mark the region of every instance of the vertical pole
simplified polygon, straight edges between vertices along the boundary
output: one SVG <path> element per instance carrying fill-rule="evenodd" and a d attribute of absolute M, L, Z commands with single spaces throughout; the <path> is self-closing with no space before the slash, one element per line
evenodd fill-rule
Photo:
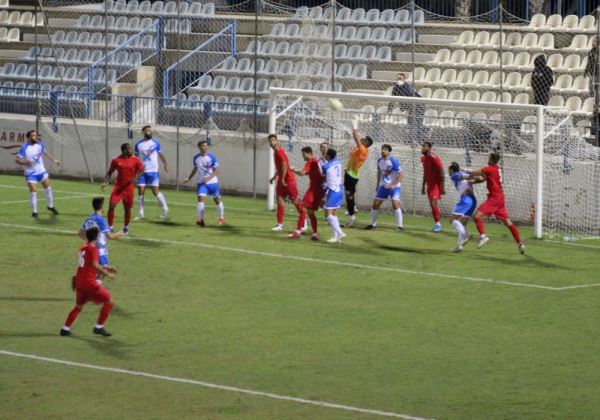
<path fill-rule="evenodd" d="M 39 52 L 38 39 L 37 18 L 38 8 L 38 2 L 34 2 L 34 28 L 35 62 L 35 109 L 36 119 L 35 128 L 36 132 L 39 132 L 40 118 L 40 103 L 39 92 L 40 88 L 39 83 L 39 69 L 38 56 Z"/>
<path fill-rule="evenodd" d="M 175 75 L 176 93 L 175 97 L 176 105 L 176 190 L 179 191 L 180 185 L 179 186 L 180 172 L 180 106 L 179 93 L 181 84 L 180 79 L 180 71 L 179 67 L 180 61 L 180 40 L 182 36 L 181 32 L 180 9 L 180 0 L 176 0 L 177 14 L 177 21 L 175 27 L 177 28 L 176 41 L 176 60 Z"/>
<path fill-rule="evenodd" d="M 257 53 L 258 43 L 257 39 L 258 29 L 258 19 L 260 2 L 258 0 L 255 4 L 254 29 L 255 50 L 254 51 L 254 96 L 253 119 L 253 128 L 252 126 L 253 135 L 253 198 L 256 199 L 257 193 L 257 122 L 258 118 L 257 111 L 256 91 L 257 69 L 256 65 L 257 59 Z"/>
<path fill-rule="evenodd" d="M 595 127 L 596 146 L 600 148 L 600 132 L 599 128 L 600 122 L 600 96 L 599 92 L 600 86 L 600 16 L 600 7 L 598 7 L 595 14 L 597 27 L 596 30 L 596 38 L 597 42 L 596 51 L 596 67 L 593 71 L 592 82 L 594 94 L 594 115 L 593 115 Z"/>
<path fill-rule="evenodd" d="M 413 109 L 409 110 L 407 115 L 408 119 L 409 128 L 408 132 L 410 137 L 410 141 L 413 155 L 413 159 L 411 159 L 413 166 L 413 173 L 416 173 L 415 162 L 417 158 L 415 155 L 419 140 L 416 135 L 417 131 L 416 114 L 416 110 L 417 104 L 413 103 L 410 107 Z M 412 78 L 413 88 L 416 90 L 414 75 L 415 61 L 415 46 L 416 38 L 414 21 L 415 5 L 414 0 L 412 0 L 410 4 L 411 32 L 411 54 Z M 416 202 L 418 193 L 416 183 L 413 183 L 412 193 L 413 215 L 417 214 L 417 207 Z M 412 118 L 410 115 L 412 110 Z"/>
<path fill-rule="evenodd" d="M 275 105 L 275 97 L 271 97 L 271 106 L 269 118 L 269 134 L 275 134 L 276 128 L 276 123 L 277 109 Z M 268 189 L 267 201 L 269 211 L 273 211 L 275 208 L 275 184 L 269 184 Z M 269 180 L 275 173 L 275 165 L 273 155 L 270 148 L 267 148 L 268 158 L 268 174 Z"/>
<path fill-rule="evenodd" d="M 544 106 L 538 106 L 537 111 L 536 149 L 536 194 L 535 217 L 535 236 L 538 240 L 542 238 L 543 231 L 542 227 L 543 207 L 543 166 L 544 144 Z"/>
<path fill-rule="evenodd" d="M 335 38 L 335 32 L 336 26 L 335 28 L 336 23 L 335 19 L 336 15 L 336 0 L 331 0 L 331 6 L 334 12 L 331 14 L 332 30 L 332 49 L 331 54 L 332 62 L 331 87 L 331 91 L 334 92 L 335 90 L 335 45 L 336 47 Z"/>
<path fill-rule="evenodd" d="M 108 111 L 109 107 L 108 84 L 108 60 L 107 56 L 108 48 L 108 26 L 107 24 L 108 10 L 105 3 L 104 12 L 104 55 L 105 67 L 104 71 L 105 85 L 104 89 L 105 91 L 105 102 L 104 100 L 105 108 L 104 110 L 105 114 L 105 168 L 109 168 L 109 121 L 108 123 L 109 113 Z"/>
<path fill-rule="evenodd" d="M 500 12 L 499 20 L 500 42 L 499 46 L 500 48 L 500 95 L 501 99 L 503 94 L 504 76 L 504 73 L 502 57 L 503 49 L 503 7 L 501 4 L 499 7 L 499 14 Z"/>

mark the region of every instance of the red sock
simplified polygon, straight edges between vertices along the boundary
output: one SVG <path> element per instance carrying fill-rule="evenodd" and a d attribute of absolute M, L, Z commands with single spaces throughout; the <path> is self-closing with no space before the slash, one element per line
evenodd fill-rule
<path fill-rule="evenodd" d="M 112 309 L 113 305 L 112 303 L 105 303 L 102 308 L 100 312 L 99 317 L 97 323 L 99 325 L 104 325 L 104 324 L 110 313 Z"/>
<path fill-rule="evenodd" d="M 432 205 L 431 207 L 432 209 L 433 217 L 436 223 L 438 223 L 441 221 L 441 217 L 440 212 L 438 207 Z"/>
<path fill-rule="evenodd" d="M 127 227 L 130 221 L 131 217 L 131 209 L 126 209 L 124 215 L 124 226 Z"/>
<path fill-rule="evenodd" d="M 317 233 L 317 219 L 314 213 L 310 215 L 309 216 L 310 221 L 311 225 L 311 228 L 313 233 Z"/>
<path fill-rule="evenodd" d="M 65 322 L 65 326 L 67 327 L 71 327 L 71 326 L 74 322 L 82 310 L 77 307 L 76 305 L 70 312 L 68 315 L 67 319 Z"/>
<path fill-rule="evenodd" d="M 485 235 L 485 227 L 483 222 L 481 218 L 474 218 L 474 222 L 480 235 Z"/>
<path fill-rule="evenodd" d="M 303 229 L 306 222 L 306 219 L 307 215 L 305 210 L 304 209 L 300 209 L 300 212 L 297 225 L 297 230 L 301 230 Z"/>
<path fill-rule="evenodd" d="M 285 206 L 283 205 L 279 205 L 278 203 L 277 208 L 277 223 L 282 225 L 284 220 L 285 208 Z"/>
<path fill-rule="evenodd" d="M 109 226 L 113 226 L 115 214 L 114 209 L 109 209 L 108 214 L 108 222 Z"/>
<path fill-rule="evenodd" d="M 521 240 L 520 234 L 515 224 L 512 225 L 508 227 L 514 239 L 518 244 L 522 243 L 522 238 Z"/>

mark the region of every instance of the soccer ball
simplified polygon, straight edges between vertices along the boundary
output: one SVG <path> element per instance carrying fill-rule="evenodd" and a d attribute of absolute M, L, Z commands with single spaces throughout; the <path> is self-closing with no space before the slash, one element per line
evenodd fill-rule
<path fill-rule="evenodd" d="M 340 110 L 344 107 L 342 102 L 338 99 L 330 99 L 329 102 L 329 106 L 331 110 L 336 111 Z"/>

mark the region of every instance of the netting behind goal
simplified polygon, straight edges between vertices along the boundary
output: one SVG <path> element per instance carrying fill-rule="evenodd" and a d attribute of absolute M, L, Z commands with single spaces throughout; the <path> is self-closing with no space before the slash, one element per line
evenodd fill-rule
<path fill-rule="evenodd" d="M 598 149 L 589 145 L 575 133 L 567 110 L 562 108 L 542 108 L 530 105 L 520 106 L 505 104 L 464 102 L 374 95 L 304 92 L 274 88 L 272 95 L 275 105 L 271 115 L 271 126 L 288 152 L 292 166 L 299 167 L 303 164 L 300 149 L 307 145 L 317 150 L 321 142 L 328 142 L 344 163 L 355 144 L 351 134 L 351 120 L 358 120 L 360 134 L 371 136 L 375 142 L 363 167 L 356 197 L 358 208 L 368 208 L 371 204 L 376 186 L 376 163 L 382 144 L 389 143 L 403 168 L 405 176 L 402 186 L 402 201 L 405 212 L 416 215 L 431 214 L 427 197 L 421 193 L 422 180 L 421 143 L 430 140 L 446 168 L 454 161 L 467 168 L 478 168 L 486 165 L 490 151 L 501 153 L 502 173 L 508 208 L 513 222 L 535 225 L 539 204 L 544 203 L 536 232 L 540 236 L 542 224 L 546 235 L 562 234 L 578 237 L 600 236 L 599 213 L 600 188 L 593 180 L 598 178 Z M 449 216 L 458 198 L 451 181 L 446 176 L 446 193 L 441 202 L 442 212 Z M 541 118 L 544 149 L 544 155 L 538 154 L 538 122 Z M 340 98 L 345 107 L 335 112 L 329 106 L 330 97 Z M 476 194 L 480 203 L 486 198 L 485 184 L 476 185 Z M 538 182 L 541 178 L 543 185 L 542 196 L 538 196 Z M 543 166 L 538 173 L 537 159 L 543 158 Z M 307 181 L 300 178 L 299 186 L 302 191 Z"/>

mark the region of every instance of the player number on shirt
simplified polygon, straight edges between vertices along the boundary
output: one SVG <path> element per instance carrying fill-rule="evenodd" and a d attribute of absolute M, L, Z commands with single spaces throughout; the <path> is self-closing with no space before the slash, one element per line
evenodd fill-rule
<path fill-rule="evenodd" d="M 85 251 L 81 251 L 79 254 L 78 262 L 78 266 L 82 268 L 84 267 L 85 263 L 85 256 L 86 252 Z"/>

